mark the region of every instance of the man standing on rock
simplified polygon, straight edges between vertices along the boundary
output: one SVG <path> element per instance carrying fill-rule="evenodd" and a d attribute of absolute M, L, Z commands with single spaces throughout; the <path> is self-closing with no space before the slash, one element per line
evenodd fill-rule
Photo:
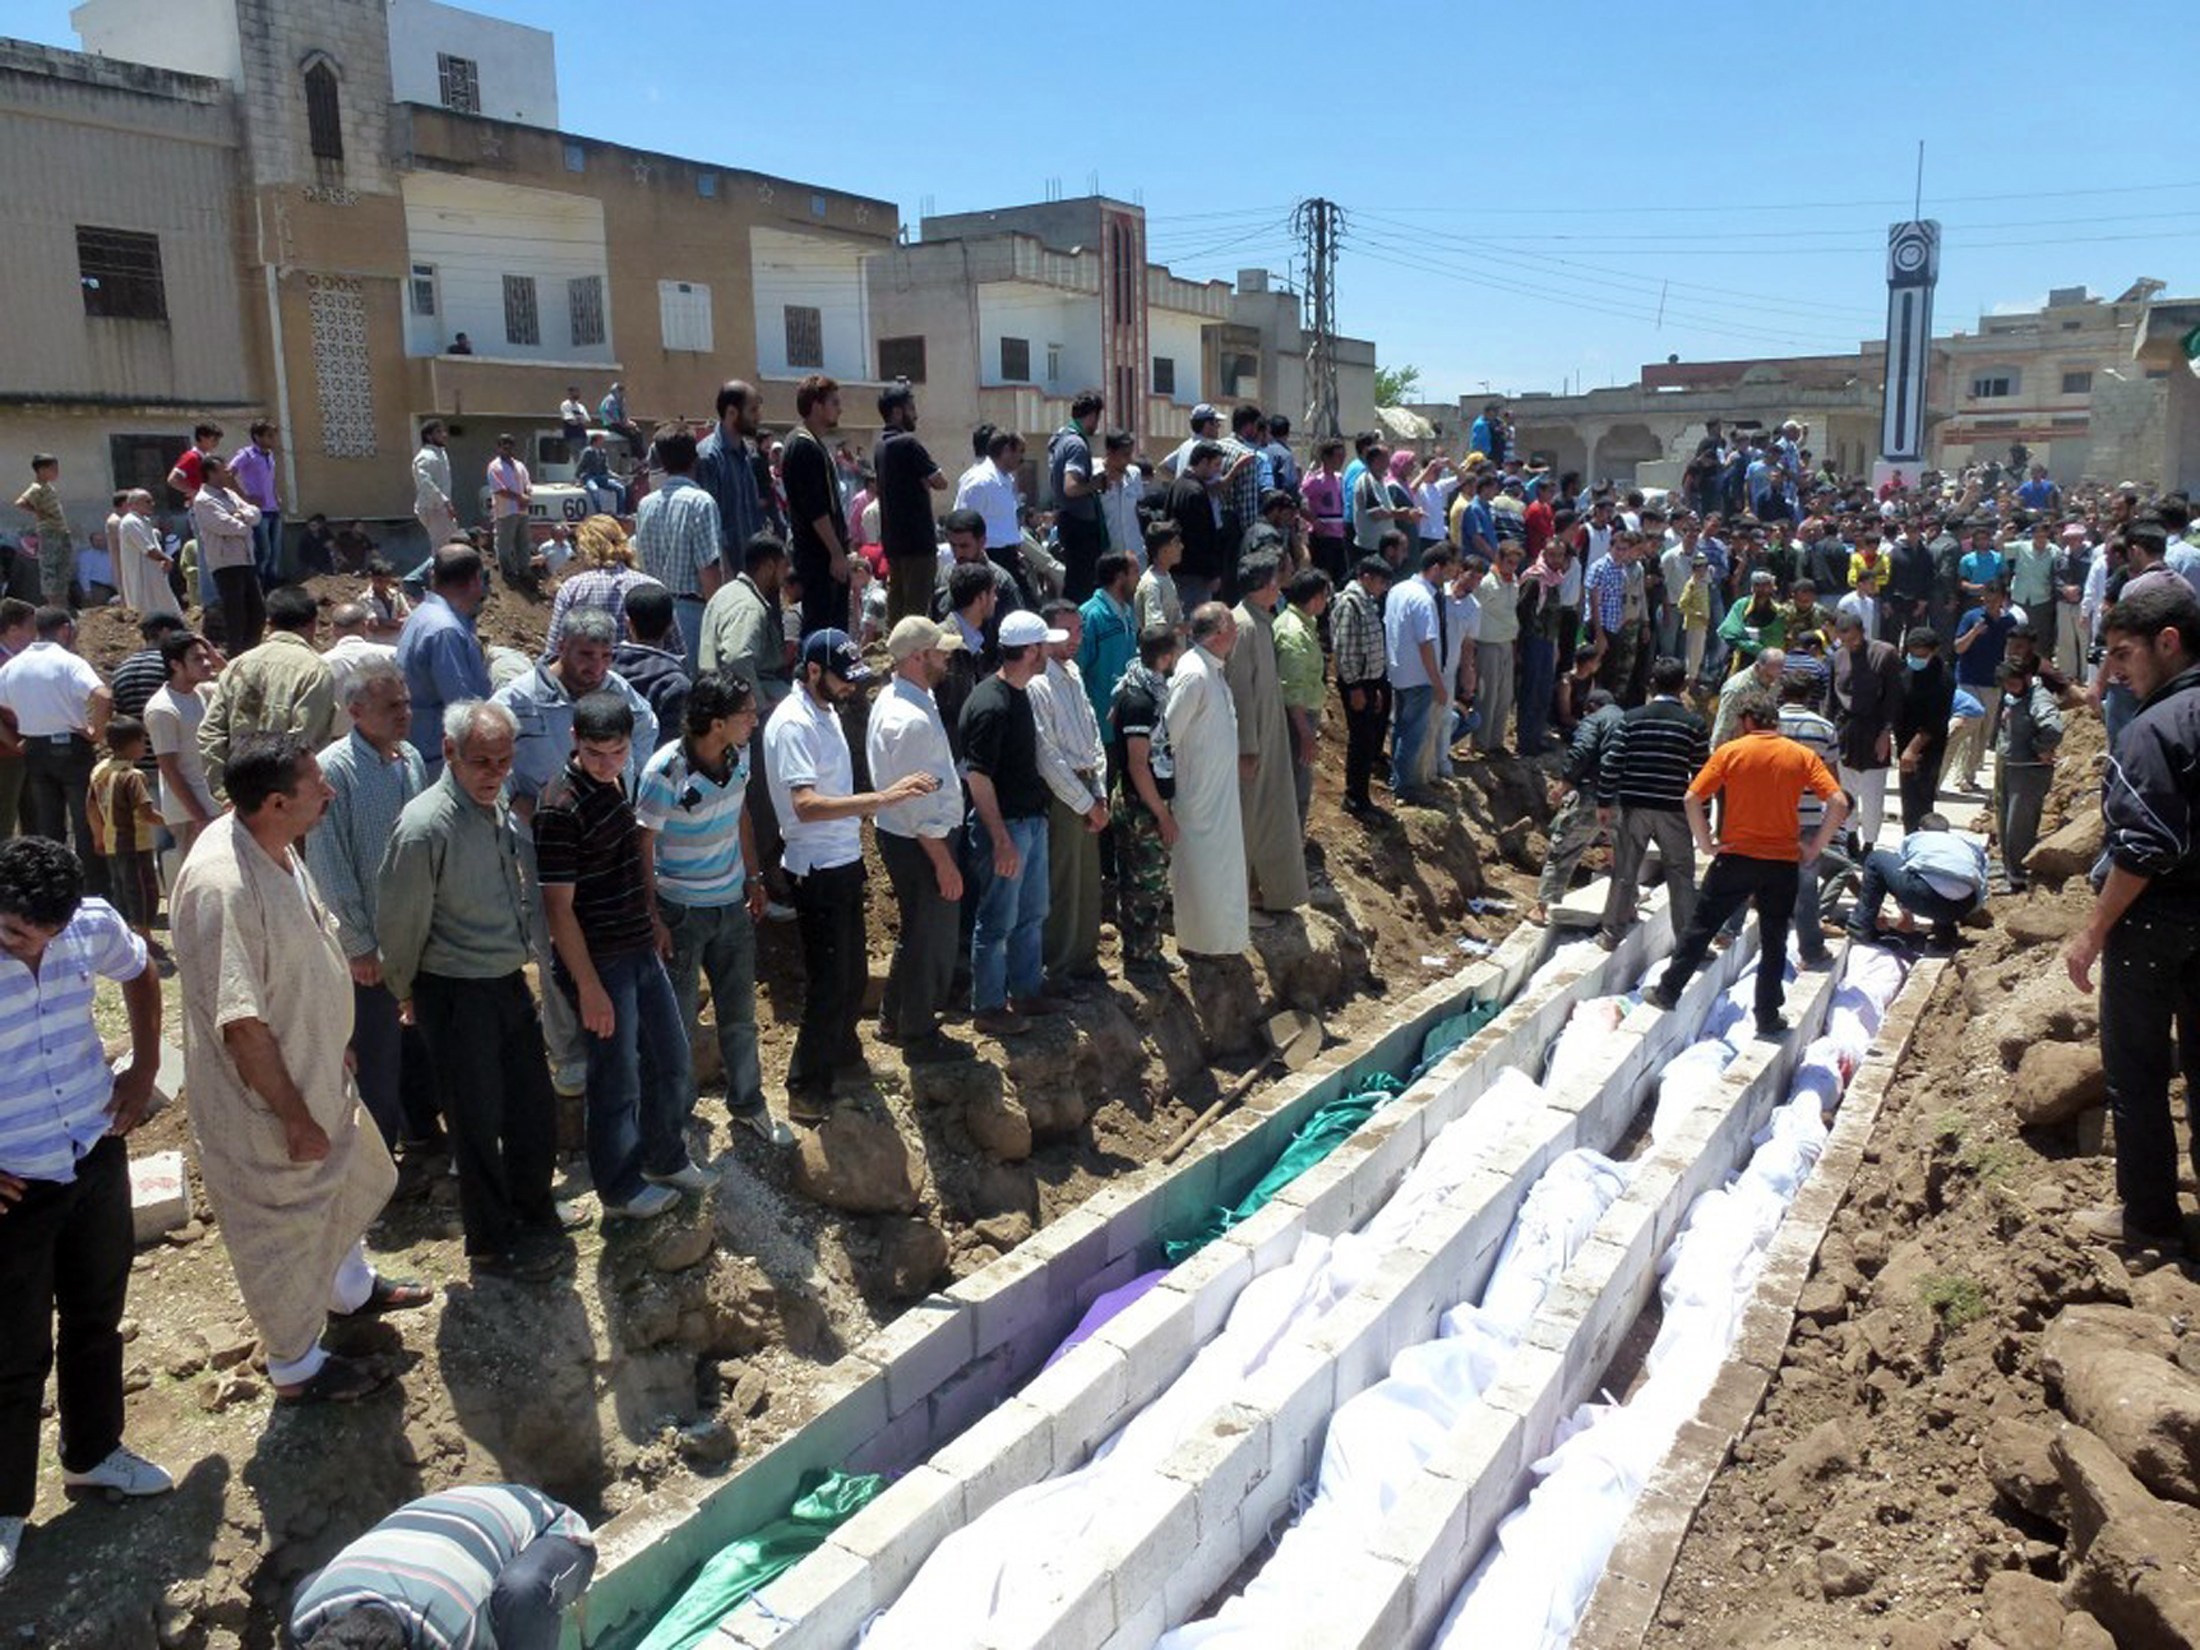
<path fill-rule="evenodd" d="M 491 689 L 486 660 L 475 629 L 475 618 L 486 597 L 485 571 L 479 552 L 464 544 L 443 544 L 431 557 L 430 589 L 405 620 L 397 645 L 396 662 L 405 675 L 413 709 L 411 742 L 423 761 L 425 781 L 432 784 L 442 769 L 445 709 L 456 703 L 488 698 Z"/>
<path fill-rule="evenodd" d="M 2103 791 L 2104 847 L 2092 916 L 2066 948 L 2067 971 L 2080 990 L 2090 992 L 2095 961 L 2102 963 L 2101 1047 L 2113 1117 L 2119 1206 L 2087 1211 L 2080 1220 L 2088 1234 L 2113 1242 L 2174 1249 L 2186 1241 L 2178 1200 L 2176 1146 L 2168 1094 L 2174 1051 L 2186 1078 L 2188 1112 L 2200 1123 L 2200 1044 L 2191 1033 L 2200 996 L 2200 848 L 2193 831 L 2200 808 L 2200 603 L 2183 584 L 2165 580 L 2122 598 L 2104 616 L 2105 672 L 2127 682 L 2140 707 L 2110 750 Z M 2192 1151 L 2200 1169 L 2200 1129 L 2193 1130 Z"/>
<path fill-rule="evenodd" d="M 1045 665 L 1047 648 L 1068 638 L 1036 613 L 1018 612 L 1002 621 L 999 633 L 1000 668 L 973 689 L 959 716 L 963 763 L 973 814 L 965 862 L 972 868 L 977 900 L 971 958 L 973 1026 L 990 1037 L 1021 1035 L 1029 1018 L 1061 1012 L 1065 1004 L 1045 993 L 1043 971 L 1044 930 L 1050 897 L 1047 786 L 1041 774 L 1037 725 L 1028 690 Z"/>
<path fill-rule="evenodd" d="M 433 1294 L 419 1284 L 379 1276 L 365 1258 L 363 1238 L 395 1189 L 395 1166 L 357 1097 L 348 1069 L 353 983 L 334 916 L 322 902 L 298 846 L 324 813 L 331 793 L 309 743 L 292 732 L 248 735 L 229 755 L 223 781 L 233 809 L 203 832 L 177 882 L 171 904 L 176 959 L 184 1001 L 185 1090 L 206 1189 L 248 1311 L 266 1348 L 268 1374 L 280 1403 L 352 1402 L 387 1384 L 387 1371 L 325 1350 L 320 1339 L 328 1317 L 376 1314 L 426 1305 Z"/>
<path fill-rule="evenodd" d="M 561 1220 L 550 1193 L 556 1148 L 556 1104 L 546 1063 L 541 1019 L 524 973 L 534 925 L 533 856 L 522 853 L 522 831 L 502 793 L 512 767 L 515 726 L 511 711 L 483 699 L 456 703 L 444 713 L 440 774 L 399 815 L 378 875 L 376 919 L 383 979 L 405 1022 L 418 1025 L 452 1145 L 468 1261 L 476 1276 L 535 1277 L 556 1269 Z"/>
<path fill-rule="evenodd" d="M 789 1117 L 798 1124 L 822 1124 L 830 1114 L 835 1072 L 862 1070 L 863 1059 L 856 1028 L 868 979 L 861 818 L 940 789 L 939 779 L 927 772 L 910 772 L 879 791 L 856 792 L 853 762 L 839 710 L 873 674 L 844 630 L 824 629 L 804 638 L 796 687 L 770 716 L 764 741 L 768 785 L 785 834 L 783 856 L 802 939 L 805 979 L 800 1025 L 790 1057 L 787 1079 Z"/>
<path fill-rule="evenodd" d="M 942 1063 L 970 1058 L 970 1046 L 939 1031 L 939 1019 L 949 1002 L 957 957 L 963 884 L 955 840 L 963 825 L 963 790 L 944 722 L 933 694 L 963 645 L 960 633 L 913 613 L 897 621 L 887 641 L 894 677 L 871 706 L 866 732 L 867 759 L 873 784 L 887 789 L 914 772 L 933 777 L 937 789 L 879 812 L 875 822 L 875 842 L 894 889 L 900 922 L 881 1009 L 880 1037 L 898 1046 L 909 1065 Z"/>
<path fill-rule="evenodd" d="M 1643 1002 L 1670 1012 L 1725 921 L 1746 903 L 1753 904 L 1760 920 L 1755 1016 L 1757 1036 L 1776 1039 L 1788 1029 L 1782 1017 L 1787 940 L 1798 891 L 1801 864 L 1819 859 L 1848 816 L 1849 802 L 1823 761 L 1804 746 L 1780 737 L 1778 711 L 1770 694 L 1754 690 L 1743 694 L 1736 708 L 1742 734 L 1713 752 L 1687 789 L 1684 806 L 1698 852 L 1710 860 L 1694 910 L 1663 974 L 1643 995 Z M 1799 804 L 1806 791 L 1827 804 L 1818 831 L 1806 843 L 1799 833 Z M 1724 798 L 1720 837 L 1714 842 L 1709 825 L 1709 802 L 1714 795 Z"/>
<path fill-rule="evenodd" d="M 1246 557 L 1239 568 L 1240 601 L 1232 617 L 1240 638 L 1225 662 L 1225 680 L 1231 692 L 1238 736 L 1241 822 L 1247 863 L 1260 895 L 1248 914 L 1251 924 L 1266 927 L 1273 916 L 1303 906 L 1310 898 L 1293 769 L 1292 732 L 1278 671 L 1274 614 L 1280 595 L 1278 558 L 1266 552 Z"/>
<path fill-rule="evenodd" d="M 122 1321 L 134 1247 L 128 1151 L 123 1141 L 147 1112 L 159 1057 L 161 990 L 145 946 L 106 902 L 84 899 L 82 865 L 63 844 L 27 835 L 0 845 L 0 1026 L 0 1050 L 11 1079 L 0 1099 L 0 1586 L 12 1572 L 36 1495 L 42 1395 L 59 1348 L 57 1403 L 65 1485 L 144 1497 L 172 1489 L 168 1473 L 124 1447 Z M 129 1024 L 129 1062 L 120 1073 L 111 1071 L 91 1012 L 96 978 L 119 981 Z"/>
<path fill-rule="evenodd" d="M 1231 694 L 1225 676 L 1226 662 L 1241 638 L 1230 609 L 1217 601 L 1195 607 L 1190 622 L 1192 644 L 1171 676 L 1165 716 L 1175 776 L 1175 792 L 1169 806 L 1179 832 L 1171 854 L 1170 882 L 1179 951 L 1192 955 L 1237 956 L 1250 944 L 1250 918 L 1239 778 L 1240 741 Z"/>
<path fill-rule="evenodd" d="M 1119 853 L 1118 930 L 1125 974 L 1138 983 L 1154 985 L 1175 968 L 1161 952 L 1162 927 L 1169 908 L 1169 861 L 1179 833 L 1170 800 L 1174 793 L 1174 766 L 1165 714 L 1169 678 L 1181 647 L 1174 626 L 1156 625 L 1141 634 L 1138 655 L 1119 681 L 1109 706 L 1109 723 L 1122 755 L 1112 794 Z"/>

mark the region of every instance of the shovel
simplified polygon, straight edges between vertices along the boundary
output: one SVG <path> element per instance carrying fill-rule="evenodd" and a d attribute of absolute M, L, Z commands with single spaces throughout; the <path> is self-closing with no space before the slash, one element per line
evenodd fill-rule
<path fill-rule="evenodd" d="M 1310 1063 L 1320 1051 L 1324 1040 L 1320 1021 L 1310 1013 L 1289 1008 L 1267 1019 L 1262 1029 L 1272 1052 L 1197 1116 L 1161 1153 L 1160 1162 L 1173 1162 L 1206 1129 L 1239 1101 L 1280 1062 L 1284 1070 L 1296 1072 Z"/>

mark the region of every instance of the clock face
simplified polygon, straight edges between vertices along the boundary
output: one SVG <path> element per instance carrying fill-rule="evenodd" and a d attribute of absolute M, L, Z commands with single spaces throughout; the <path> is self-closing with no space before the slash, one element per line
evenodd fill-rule
<path fill-rule="evenodd" d="M 1905 273 L 1913 273 L 1922 268 L 1926 258 L 1927 249 L 1921 239 L 1905 239 L 1897 243 L 1893 254 L 1896 268 Z"/>
<path fill-rule="evenodd" d="M 1922 284 L 1931 282 L 1936 276 L 1937 223 L 1925 221 L 1895 225 L 1889 231 L 1889 279 L 1904 284 Z"/>

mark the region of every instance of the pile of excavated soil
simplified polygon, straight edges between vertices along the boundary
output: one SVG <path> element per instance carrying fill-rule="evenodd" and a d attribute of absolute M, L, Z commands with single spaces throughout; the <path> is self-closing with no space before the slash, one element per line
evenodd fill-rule
<path fill-rule="evenodd" d="M 2115 1250 L 2072 1226 L 2074 1212 L 2114 1202 L 2112 1147 L 2104 1142 L 2097 998 L 2079 993 L 2062 966 L 2061 945 L 2091 909 L 2084 879 L 1993 904 L 1996 925 L 1947 972 L 1891 1088 L 1874 1139 L 1826 1240 L 1766 1404 L 1715 1481 L 1685 1545 L 1649 1642 L 1658 1646 L 1968 1646 L 1970 1650 L 2135 1650 L 2200 1644 L 2200 1267 Z M 2055 874 L 2080 872 L 2096 839 L 2100 727 L 2087 717 L 2075 724 L 2047 823 L 2064 827 Z"/>
<path fill-rule="evenodd" d="M 212 1218 L 140 1253 L 131 1283 L 129 1441 L 177 1473 L 177 1496 L 134 1506 L 66 1505 L 49 1473 L 16 1579 L 0 1595 L 0 1641 L 109 1650 L 266 1648 L 287 1592 L 345 1541 L 406 1498 L 457 1482 L 510 1478 L 541 1484 L 600 1519 L 655 1487 L 731 1471 L 809 1413 L 818 1372 L 922 1294 L 984 1265 L 1160 1149 L 1255 1057 L 1260 1019 L 1285 1004 L 1318 1011 L 1332 1039 L 1355 1038 L 1386 1020 L 1386 999 L 1466 963 L 1460 940 L 1498 942 L 1513 923 L 1510 912 L 1469 913 L 1470 899 L 1529 900 L 1549 807 L 1540 770 L 1508 758 L 1462 765 L 1451 812 L 1411 809 L 1372 829 L 1341 812 L 1342 739 L 1325 741 L 1308 842 L 1329 883 L 1309 909 L 1260 932 L 1245 962 L 1197 969 L 1156 994 L 1116 984 L 1007 1046 L 978 1038 L 978 1062 L 911 1073 L 863 1028 L 872 1080 L 846 1092 L 842 1116 L 783 1155 L 725 1123 L 714 1043 L 699 1049 L 698 1152 L 722 1177 L 714 1194 L 647 1228 L 579 1232 L 577 1273 L 541 1286 L 468 1282 L 452 1183 L 440 1176 L 390 1209 L 369 1239 L 380 1265 L 437 1285 L 437 1304 L 350 1336 L 400 1373 L 398 1389 L 344 1411 L 277 1411 Z M 778 1097 L 803 991 L 793 925 L 763 925 L 758 1010 L 767 1092 Z M 486 640 L 538 651 L 548 605 L 494 593 L 479 626 Z M 869 890 L 873 992 L 883 984 L 895 921 L 886 878 L 874 864 Z M 87 614 L 79 646 L 106 667 L 138 643 L 118 612 Z M 180 1106 L 146 1124 L 134 1150 L 192 1149 Z M 357 593 L 357 579 L 314 580 L 326 603 Z M 1115 972 L 1112 927 L 1102 961 Z"/>

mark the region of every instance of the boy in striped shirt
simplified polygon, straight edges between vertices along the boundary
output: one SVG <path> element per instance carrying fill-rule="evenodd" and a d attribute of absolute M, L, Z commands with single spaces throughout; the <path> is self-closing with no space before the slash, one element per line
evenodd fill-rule
<path fill-rule="evenodd" d="M 791 1146 L 793 1132 L 768 1111 L 762 1083 L 754 1008 L 755 921 L 763 917 L 767 895 L 761 879 L 749 873 L 757 862 L 752 825 L 744 805 L 750 774 L 749 751 L 759 712 L 750 685 L 726 672 L 711 671 L 697 677 L 687 698 L 680 736 L 657 751 L 644 770 L 634 805 L 655 867 L 657 931 L 684 1026 L 693 1038 L 699 1023 L 699 973 L 708 978 L 730 1117 L 776 1146 Z"/>

